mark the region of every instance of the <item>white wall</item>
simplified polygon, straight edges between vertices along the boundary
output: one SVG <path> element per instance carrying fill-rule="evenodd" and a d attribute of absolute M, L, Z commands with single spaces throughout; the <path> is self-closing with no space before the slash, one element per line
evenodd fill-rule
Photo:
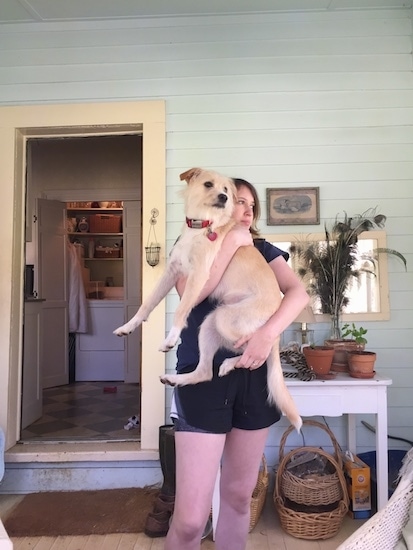
<path fill-rule="evenodd" d="M 413 144 L 412 14 L 410 10 L 352 10 L 339 12 L 283 13 L 270 15 L 153 19 L 131 21 L 2 25 L 0 39 L 0 105 L 157 99 L 166 99 L 167 159 L 167 236 L 169 248 L 182 227 L 182 203 L 177 195 L 180 173 L 192 166 L 210 167 L 232 176 L 247 178 L 257 185 L 263 204 L 262 232 L 320 232 L 325 221 L 343 212 L 354 215 L 374 206 L 387 217 L 388 246 L 405 254 L 409 265 L 406 273 L 397 260 L 389 258 L 391 320 L 364 324 L 369 329 L 369 346 L 378 352 L 377 372 L 394 378 L 389 393 L 389 433 L 413 440 L 412 388 L 413 306 L 413 255 L 411 249 L 413 234 Z M 265 226 L 266 187 L 320 186 L 321 226 Z M 359 439 L 365 449 L 374 448 L 373 435 L 359 426 Z M 176 296 L 168 297 L 168 324 L 176 302 Z M 341 441 L 342 419 L 330 419 Z M 272 429 L 275 442 L 285 427 L 283 423 Z M 174 369 L 174 356 L 168 356 L 168 369 Z M 275 456 L 276 448 L 269 445 L 269 454 Z M 403 443 L 389 442 L 399 448 Z"/>

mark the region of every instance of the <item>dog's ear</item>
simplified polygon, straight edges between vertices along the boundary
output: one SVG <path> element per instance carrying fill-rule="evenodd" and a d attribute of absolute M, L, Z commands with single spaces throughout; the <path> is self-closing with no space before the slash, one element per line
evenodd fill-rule
<path fill-rule="evenodd" d="M 188 183 L 193 177 L 197 176 L 201 173 L 202 169 L 200 168 L 192 168 L 181 174 L 180 175 L 180 179 L 181 181 L 184 180 Z"/>

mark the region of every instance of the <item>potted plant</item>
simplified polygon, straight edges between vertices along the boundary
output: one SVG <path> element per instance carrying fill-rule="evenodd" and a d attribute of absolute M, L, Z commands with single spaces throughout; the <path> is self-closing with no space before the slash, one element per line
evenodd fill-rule
<path fill-rule="evenodd" d="M 324 377 L 330 373 L 331 366 L 334 354 L 334 349 L 330 347 L 324 346 L 318 346 L 313 344 L 313 345 L 303 347 L 303 352 L 308 367 L 315 373 L 318 378 Z"/>
<path fill-rule="evenodd" d="M 329 339 L 325 341 L 325 345 L 334 348 L 334 354 L 331 369 L 336 372 L 349 372 L 348 353 L 350 351 L 360 351 L 364 350 L 365 345 L 367 342 L 366 338 L 364 337 L 368 330 L 362 327 L 357 328 L 354 323 L 351 324 L 347 323 L 343 325 L 342 330 L 341 339 Z"/>
<path fill-rule="evenodd" d="M 364 350 L 367 343 L 366 335 L 368 331 L 362 327 L 357 328 L 354 323 L 345 323 L 342 328 L 342 333 L 343 337 L 351 336 L 354 343 L 353 348 L 348 348 L 346 351 L 346 357 L 348 364 L 349 375 L 356 378 L 372 378 L 375 373 L 374 369 L 376 358 L 376 353 Z"/>
<path fill-rule="evenodd" d="M 358 238 L 363 232 L 375 229 L 381 229 L 385 226 L 386 216 L 376 213 L 376 209 L 370 209 L 362 214 L 349 217 L 345 214 L 342 221 L 336 218 L 331 230 L 325 224 L 325 238 L 320 241 L 308 241 L 293 243 L 290 248 L 291 256 L 296 259 L 299 266 L 298 273 L 307 283 L 308 291 L 318 302 L 321 313 L 329 314 L 331 321 L 331 339 L 342 339 L 340 327 L 340 321 L 343 310 L 349 303 L 347 292 L 352 281 L 359 278 L 361 273 L 368 272 L 374 275 L 374 260 L 375 254 L 382 252 L 395 255 L 406 265 L 406 260 L 402 254 L 392 249 L 386 248 L 379 248 L 373 251 L 371 257 L 370 268 L 357 268 L 357 248 Z"/>
<path fill-rule="evenodd" d="M 342 337 L 345 338 L 350 335 L 354 341 L 361 347 L 364 349 L 364 345 L 368 342 L 365 336 L 367 334 L 367 330 L 362 327 L 357 328 L 354 323 L 351 324 L 345 323 L 342 328 Z"/>

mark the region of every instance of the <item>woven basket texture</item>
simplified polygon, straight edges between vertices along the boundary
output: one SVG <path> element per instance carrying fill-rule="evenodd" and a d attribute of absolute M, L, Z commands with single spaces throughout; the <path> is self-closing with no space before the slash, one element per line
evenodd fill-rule
<path fill-rule="evenodd" d="M 96 214 L 89 217 L 89 231 L 92 233 L 117 233 L 121 232 L 121 215 Z"/>
<path fill-rule="evenodd" d="M 315 540 L 331 538 L 337 533 L 348 510 L 349 500 L 339 446 L 332 432 L 324 425 L 314 421 L 304 421 L 303 427 L 310 425 L 318 427 L 326 431 L 332 440 L 335 450 L 336 458 L 318 447 L 302 447 L 293 450 L 284 456 L 285 441 L 292 429 L 287 429 L 280 443 L 280 462 L 277 470 L 273 497 L 275 506 L 280 518 L 281 524 L 285 531 L 297 538 L 309 540 Z M 305 452 L 314 453 L 325 460 L 333 473 L 322 476 L 315 476 L 310 479 L 302 479 L 292 474 L 286 468 L 296 454 Z"/>
<path fill-rule="evenodd" d="M 269 482 L 269 477 L 267 464 L 265 456 L 263 454 L 260 470 L 259 470 L 257 482 L 252 495 L 250 511 L 250 519 L 249 532 L 251 532 L 257 524 L 262 512 L 265 503 Z"/>
<path fill-rule="evenodd" d="M 286 468 L 283 469 L 280 482 L 280 490 L 285 497 L 294 502 L 310 506 L 318 506 L 327 505 L 338 502 L 342 497 L 342 491 L 338 471 L 328 462 L 331 473 L 324 475 L 314 475 L 307 479 L 300 478 Z M 339 466 L 339 470 L 342 471 L 343 467 L 341 456 L 340 448 L 334 435 L 328 427 L 315 421 L 308 420 L 303 423 L 303 426 L 313 426 L 324 430 L 329 436 L 333 444 L 335 452 L 334 457 Z M 280 465 L 283 459 L 285 444 L 289 434 L 295 429 L 291 425 L 284 433 L 280 442 L 279 459 Z M 307 447 L 301 447 L 290 452 L 290 460 L 285 464 L 288 465 L 297 456 L 305 451 L 308 451 Z M 316 454 L 327 459 L 332 456 L 321 449 L 315 449 Z"/>

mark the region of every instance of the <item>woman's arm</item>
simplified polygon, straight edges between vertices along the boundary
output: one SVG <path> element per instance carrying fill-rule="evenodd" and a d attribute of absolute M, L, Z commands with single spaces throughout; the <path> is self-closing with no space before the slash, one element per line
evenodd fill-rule
<path fill-rule="evenodd" d="M 267 358 L 270 352 L 276 338 L 296 319 L 299 314 L 309 302 L 309 296 L 303 284 L 281 255 L 269 263 L 277 279 L 281 291 L 284 295 L 279 308 L 267 322 L 251 336 L 238 341 L 235 347 L 240 347 L 247 342 L 247 345 L 237 367 L 257 368 L 263 364 Z M 251 362 L 259 363 L 252 367 Z"/>
<path fill-rule="evenodd" d="M 227 233 L 217 254 L 212 265 L 209 278 L 200 295 L 196 303 L 198 304 L 211 294 L 218 284 L 229 264 L 233 256 L 239 247 L 244 246 L 253 245 L 253 240 L 251 234 L 247 228 L 237 225 Z M 186 277 L 179 278 L 176 288 L 179 296 L 182 296 L 186 283 Z"/>

